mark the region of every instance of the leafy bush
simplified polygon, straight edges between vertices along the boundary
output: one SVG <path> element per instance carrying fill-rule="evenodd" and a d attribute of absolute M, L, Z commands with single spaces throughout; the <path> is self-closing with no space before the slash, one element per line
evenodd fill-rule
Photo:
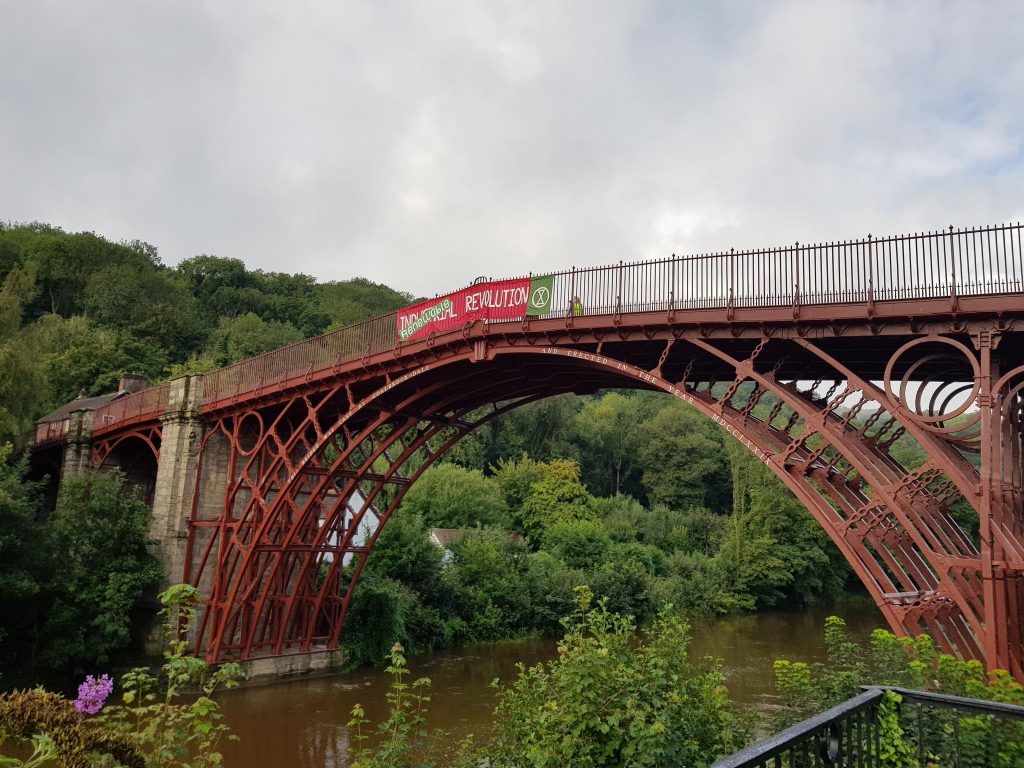
<path fill-rule="evenodd" d="M 0 747 L 6 738 L 31 742 L 34 752 L 27 761 L 0 757 L 0 765 L 10 768 L 35 768 L 59 763 L 72 768 L 127 766 L 131 768 L 205 768 L 222 764 L 222 756 L 217 750 L 218 742 L 230 734 L 211 695 L 219 686 L 232 687 L 243 675 L 240 666 L 231 662 L 213 670 L 204 661 L 186 654 L 186 642 L 181 638 L 194 617 L 194 607 L 199 601 L 199 593 L 189 585 L 177 585 L 160 594 L 168 641 L 161 670 L 157 675 L 145 668 L 135 668 L 121 677 L 121 704 L 100 709 L 111 687 L 105 675 L 98 680 L 91 677 L 80 688 L 78 702 L 42 690 L 20 691 L 0 695 Z M 197 688 L 202 692 L 189 704 L 179 703 L 183 692 Z"/>
<path fill-rule="evenodd" d="M 595 567 L 606 561 L 611 544 L 608 532 L 602 522 L 598 520 L 583 519 L 557 521 L 548 527 L 544 537 L 545 549 L 560 557 L 570 568 L 590 568 Z"/>
<path fill-rule="evenodd" d="M 147 548 L 151 514 L 145 503 L 138 499 L 119 471 L 104 471 L 64 479 L 60 500 L 49 527 L 52 538 L 53 580 L 51 587 L 56 594 L 42 632 L 49 640 L 43 655 L 48 663 L 83 673 L 87 668 L 106 664 L 129 649 L 140 647 L 144 632 L 153 616 L 149 601 L 163 577 L 163 568 Z"/>
<path fill-rule="evenodd" d="M 1024 687 L 1003 670 L 986 671 L 978 660 L 964 661 L 938 651 L 931 637 L 924 634 L 913 637 L 898 637 L 884 628 L 875 630 L 867 647 L 849 641 L 842 618 L 829 616 L 825 628 L 826 661 L 817 665 L 778 659 L 774 664 L 776 687 L 784 705 L 776 725 L 781 728 L 856 695 L 862 685 L 889 685 L 1014 704 L 1024 705 Z M 927 765 L 945 765 L 944 758 L 968 765 L 1018 766 L 1024 764 L 1024 724 L 1016 721 L 1002 721 L 984 716 L 958 717 L 952 710 L 929 713 L 926 722 L 908 719 L 913 711 L 900 712 L 900 696 L 889 692 L 879 712 L 882 765 L 897 768 L 923 768 Z M 924 752 L 925 762 L 919 764 L 915 756 Z"/>
<path fill-rule="evenodd" d="M 741 745 L 744 735 L 734 715 L 729 710 L 720 666 L 710 658 L 694 664 L 688 657 L 689 629 L 684 619 L 663 611 L 637 640 L 633 620 L 609 611 L 603 600 L 593 609 L 589 589 L 579 588 L 577 612 L 564 622 L 566 632 L 556 660 L 527 669 L 521 665 L 518 677 L 509 687 L 499 689 L 494 740 L 482 749 L 494 766 L 522 766 L 572 768 L 579 766 L 701 766 Z"/>
<path fill-rule="evenodd" d="M 471 528 L 479 526 L 505 526 L 508 521 L 508 508 L 498 482 L 492 478 L 485 477 L 479 469 L 468 469 L 452 464 L 438 464 L 428 469 L 409 490 L 402 501 L 401 514 L 411 513 L 423 518 L 428 526 L 454 528 Z"/>
<path fill-rule="evenodd" d="M 356 750 L 352 768 L 394 768 L 411 765 L 412 756 L 427 744 L 428 731 L 423 727 L 430 697 L 425 692 L 430 685 L 429 678 L 419 678 L 411 684 L 404 682 L 409 673 L 402 645 L 395 643 L 388 654 L 390 663 L 386 671 L 393 676 L 390 690 L 386 696 L 390 706 L 389 717 L 377 726 L 382 738 L 380 744 L 372 750 L 362 745 L 369 737 L 364 731 L 370 724 L 361 705 L 357 704 L 352 709 L 348 727 L 355 729 Z"/>

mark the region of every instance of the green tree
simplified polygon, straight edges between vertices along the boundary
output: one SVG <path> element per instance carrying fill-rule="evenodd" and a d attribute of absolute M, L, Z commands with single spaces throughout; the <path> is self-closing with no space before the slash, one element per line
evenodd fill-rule
<path fill-rule="evenodd" d="M 56 315 L 46 315 L 23 331 L 25 342 L 36 350 L 50 390 L 43 402 L 43 412 L 73 400 L 83 388 L 88 396 L 116 390 L 119 374 L 124 372 L 139 373 L 156 380 L 167 365 L 166 353 L 129 333 L 95 326 L 84 317 L 63 318 Z"/>
<path fill-rule="evenodd" d="M 329 319 L 332 329 L 338 328 L 360 322 L 371 317 L 399 309 L 412 303 L 414 298 L 408 293 L 396 291 L 386 286 L 358 277 L 348 281 L 330 282 L 318 285 L 312 291 L 312 301 Z"/>
<path fill-rule="evenodd" d="M 411 605 L 418 600 L 413 592 L 398 581 L 381 576 L 370 574 L 363 577 L 353 595 L 352 602 L 346 617 L 342 644 L 349 656 L 349 663 L 353 666 L 371 665 L 379 666 L 384 662 L 388 650 L 394 643 L 406 641 L 408 636 L 405 620 Z"/>
<path fill-rule="evenodd" d="M 15 268 L 8 272 L 0 289 L 0 440 L 17 440 L 31 425 L 41 392 L 46 392 L 46 383 L 37 352 L 20 329 L 24 308 L 34 292 L 34 276 L 32 271 Z"/>
<path fill-rule="evenodd" d="M 250 287 L 254 282 L 241 260 L 202 254 L 181 261 L 174 270 L 182 277 L 190 291 L 213 320 L 221 316 L 234 316 L 239 313 L 238 308 L 229 302 L 238 296 L 230 291 Z"/>
<path fill-rule="evenodd" d="M 445 581 L 451 588 L 452 602 L 449 607 L 465 621 L 467 640 L 488 641 L 518 636 L 529 630 L 532 624 L 532 611 L 528 594 L 522 587 L 523 560 L 526 555 L 525 547 L 511 541 L 506 533 L 496 530 L 473 531 L 452 547 L 452 563 L 445 573 Z"/>
<path fill-rule="evenodd" d="M 51 522 L 53 587 L 55 596 L 43 628 L 48 645 L 43 655 L 49 663 L 78 672 L 101 665 L 140 644 L 153 614 L 150 598 L 163 578 L 162 566 L 147 550 L 147 530 L 152 517 L 146 505 L 127 489 L 123 475 L 113 471 L 64 478 L 61 496 Z"/>
<path fill-rule="evenodd" d="M 9 679 L 12 674 L 26 674 L 32 665 L 36 636 L 36 626 L 42 606 L 46 604 L 51 573 L 48 567 L 47 541 L 39 517 L 41 509 L 35 484 L 27 482 L 28 457 L 24 456 L 17 462 L 11 463 L 12 447 L 8 444 L 0 447 L 0 673 Z M 21 665 L 14 664 L 20 658 Z"/>
<path fill-rule="evenodd" d="M 567 460 L 554 460 L 544 465 L 544 476 L 533 484 L 518 513 L 517 523 L 524 534 L 536 545 L 540 544 L 548 527 L 558 522 L 597 518 L 592 507 L 592 498 L 580 480 L 580 467 L 576 462 Z M 514 518 L 517 511 L 512 510 Z"/>
<path fill-rule="evenodd" d="M 729 440 L 728 449 L 733 471 L 734 510 L 723 532 L 719 558 L 731 578 L 731 591 L 751 595 L 758 606 L 768 607 L 782 603 L 797 605 L 811 604 L 832 598 L 840 593 L 849 573 L 845 560 L 813 517 L 773 473 L 737 442 Z"/>
<path fill-rule="evenodd" d="M 713 556 L 720 548 L 726 525 L 726 518 L 711 512 L 703 507 L 694 507 L 682 514 L 679 524 L 673 525 L 667 537 L 667 548 L 671 550 L 681 550 L 687 553 L 699 553 Z"/>
<path fill-rule="evenodd" d="M 690 553 L 676 551 L 666 559 L 667 577 L 656 580 L 653 586 L 655 604 L 671 603 L 691 615 L 702 616 L 713 616 L 751 610 L 756 606 L 750 594 L 734 592 L 732 588 L 732 579 L 721 559 L 698 552 Z"/>
<path fill-rule="evenodd" d="M 507 458 L 498 461 L 496 466 L 492 466 L 491 470 L 500 487 L 508 508 L 517 515 L 531 492 L 533 484 L 540 482 L 544 478 L 545 470 L 542 463 L 530 458 L 522 453 L 518 458 Z"/>
<path fill-rule="evenodd" d="M 265 320 L 251 312 L 231 318 L 226 317 L 222 318 L 211 342 L 213 355 L 220 364 L 224 365 L 276 349 L 290 343 L 301 340 L 301 333 L 291 324 Z"/>
<path fill-rule="evenodd" d="M 658 412 L 654 418 L 644 423 L 640 431 L 642 472 L 642 481 L 651 503 L 660 503 L 675 509 L 683 509 L 694 506 L 707 506 L 712 509 L 725 509 L 728 497 L 721 492 L 728 487 L 728 473 L 723 436 L 713 424 L 685 404 L 673 402 Z"/>
<path fill-rule="evenodd" d="M 517 408 L 494 422 L 490 427 L 487 457 L 490 464 L 525 454 L 537 460 L 546 462 L 557 459 L 569 459 L 579 461 L 581 454 L 575 430 L 575 417 L 582 404 L 581 399 L 572 395 L 558 395 Z"/>
<path fill-rule="evenodd" d="M 647 511 L 643 505 L 631 496 L 616 495 L 609 497 L 598 497 L 593 500 L 593 508 L 598 517 L 603 520 L 612 540 L 618 542 L 634 542 L 639 540 L 641 527 L 647 515 Z"/>
<path fill-rule="evenodd" d="M 159 263 L 154 247 L 138 241 L 130 243 L 112 243 L 90 232 L 68 233 L 43 225 L 29 225 L 15 228 L 16 232 L 0 233 L 0 237 L 15 235 L 20 264 L 35 270 L 40 290 L 29 316 L 34 317 L 47 313 L 58 314 L 66 317 L 81 313 L 84 309 L 85 289 L 95 271 L 117 265 L 132 265 L 154 271 Z"/>
<path fill-rule="evenodd" d="M 451 616 L 453 601 L 448 583 L 442 578 L 444 552 L 430 541 L 424 522 L 420 516 L 399 512 L 385 524 L 367 561 L 362 580 L 356 589 L 350 615 L 358 618 L 346 621 L 346 642 L 355 649 L 353 662 L 379 664 L 391 643 L 400 642 L 414 652 L 423 652 L 450 643 L 460 632 L 445 625 L 445 617 Z"/>
<path fill-rule="evenodd" d="M 396 580 L 412 587 L 426 588 L 430 585 L 436 585 L 440 578 L 443 554 L 441 550 L 430 542 L 423 518 L 414 514 L 396 514 L 383 526 L 365 566 L 365 572 Z"/>
<path fill-rule="evenodd" d="M 627 557 L 623 559 L 611 560 L 585 573 L 595 595 L 599 598 L 607 601 L 607 606 L 610 611 L 630 617 L 639 624 L 645 624 L 652 618 L 659 606 L 655 605 L 654 581 L 646 564 L 635 557 Z"/>
<path fill-rule="evenodd" d="M 87 315 L 92 322 L 101 326 L 129 333 L 166 352 L 172 360 L 182 360 L 205 342 L 209 331 L 196 300 L 189 292 L 184 282 L 174 272 L 127 264 L 119 264 L 105 267 L 94 272 L 85 287 L 84 306 Z"/>
<path fill-rule="evenodd" d="M 439 464 L 428 469 L 408 491 L 402 502 L 402 514 L 410 513 L 423 518 L 427 525 L 436 527 L 465 528 L 480 526 L 506 526 L 508 516 L 508 509 L 498 481 L 484 476 L 480 470 L 471 470 L 452 464 Z"/>
<path fill-rule="evenodd" d="M 637 399 L 615 392 L 610 392 L 598 398 L 589 399 L 576 416 L 575 429 L 586 450 L 584 455 L 602 465 L 605 471 L 596 474 L 596 492 L 619 493 L 624 479 L 632 471 L 639 449 L 640 420 L 637 411 Z"/>
<path fill-rule="evenodd" d="M 561 520 L 547 527 L 544 538 L 544 548 L 559 557 L 571 568 L 593 568 L 606 561 L 611 547 L 611 539 L 602 521 L 590 519 L 577 519 L 575 520 Z"/>

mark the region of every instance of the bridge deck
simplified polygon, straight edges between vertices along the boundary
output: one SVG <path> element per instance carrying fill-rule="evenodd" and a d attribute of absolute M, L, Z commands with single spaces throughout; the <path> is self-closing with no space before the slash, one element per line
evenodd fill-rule
<path fill-rule="evenodd" d="M 776 335 L 822 335 L 811 326 L 869 323 L 884 337 L 887 322 L 943 318 L 1000 317 L 1024 313 L 1024 238 L 1019 224 L 820 244 L 726 252 L 573 270 L 553 274 L 551 312 L 544 317 L 475 323 L 451 332 L 410 342 L 398 341 L 394 312 L 212 371 L 203 377 L 203 412 L 213 412 L 236 404 L 405 357 L 413 360 L 426 348 L 459 339 L 509 333 L 542 336 L 568 328 L 600 328 L 621 333 L 658 328 L 660 335 L 744 336 L 771 327 Z M 158 419 L 167 410 L 167 384 L 130 395 L 95 411 L 93 433 L 99 435 Z M 41 423 L 36 432 L 36 445 L 62 440 L 67 426 Z M 836 356 L 855 354 L 839 341 L 834 343 Z M 877 360 L 888 359 L 885 342 L 877 347 Z M 579 300 L 578 315 L 573 315 L 574 298 Z"/>

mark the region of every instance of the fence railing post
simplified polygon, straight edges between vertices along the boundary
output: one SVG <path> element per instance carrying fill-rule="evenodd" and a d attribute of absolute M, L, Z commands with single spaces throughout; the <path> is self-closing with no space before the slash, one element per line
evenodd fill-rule
<path fill-rule="evenodd" d="M 618 268 L 617 283 L 617 290 L 615 314 L 617 315 L 621 314 L 622 303 L 623 271 L 623 261 L 620 260 Z"/>
<path fill-rule="evenodd" d="M 735 293 L 734 289 L 735 281 L 735 249 L 730 247 L 729 260 L 728 291 L 727 306 L 727 319 L 733 319 L 735 310 Z"/>
<path fill-rule="evenodd" d="M 793 253 L 794 271 L 793 269 L 794 279 L 794 284 L 793 303 L 792 307 L 794 320 L 800 317 L 800 266 L 799 243 L 798 240 L 794 246 Z"/>
<path fill-rule="evenodd" d="M 949 251 L 950 257 L 950 307 L 952 312 L 957 312 L 959 309 L 957 290 L 956 257 L 954 231 L 954 227 L 950 224 L 949 229 L 950 247 Z"/>
<path fill-rule="evenodd" d="M 875 311 L 874 291 L 873 240 L 873 236 L 869 233 L 867 240 L 867 254 L 868 270 L 867 293 L 868 315 L 874 317 Z"/>
<path fill-rule="evenodd" d="M 674 304 L 676 280 L 676 272 L 677 258 L 676 254 L 672 254 L 670 274 L 670 285 L 668 310 L 670 315 L 671 320 L 674 316 Z"/>
<path fill-rule="evenodd" d="M 569 295 L 565 310 L 567 323 L 571 323 L 575 309 L 574 305 L 579 299 L 576 286 L 576 267 L 572 266 L 570 276 L 570 286 Z M 588 302 L 593 300 L 588 297 Z"/>

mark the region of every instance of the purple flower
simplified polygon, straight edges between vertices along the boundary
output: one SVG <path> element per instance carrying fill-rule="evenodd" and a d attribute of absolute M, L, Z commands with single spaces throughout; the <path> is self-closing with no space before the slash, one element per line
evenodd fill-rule
<path fill-rule="evenodd" d="M 74 702 L 74 706 L 77 711 L 84 714 L 96 714 L 101 710 L 107 698 L 113 690 L 114 683 L 106 673 L 97 679 L 91 675 L 87 676 L 84 682 L 78 687 L 78 697 Z"/>

